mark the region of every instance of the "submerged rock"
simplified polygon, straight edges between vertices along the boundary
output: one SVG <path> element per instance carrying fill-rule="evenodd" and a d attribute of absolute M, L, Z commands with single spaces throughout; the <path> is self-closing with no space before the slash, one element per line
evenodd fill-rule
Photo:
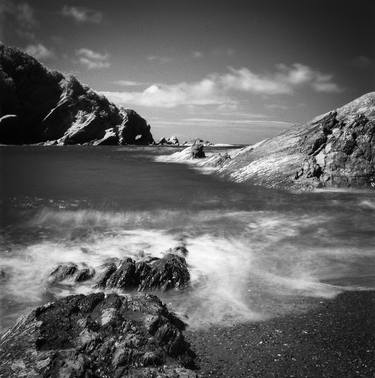
<path fill-rule="evenodd" d="M 10 48 L 0 43 L 0 110 L 0 143 L 11 144 L 24 144 L 39 143 L 51 145 L 89 144 L 98 145 L 133 144 L 149 144 L 154 143 L 149 124 L 133 110 L 120 108 L 109 102 L 107 98 L 82 84 L 73 76 L 68 76 L 56 71 L 50 71 L 32 57 L 15 48 Z"/>
<path fill-rule="evenodd" d="M 195 373 L 188 368 L 195 368 L 195 355 L 181 333 L 185 327 L 184 323 L 167 310 L 166 306 L 155 296 L 141 294 L 131 297 L 124 297 L 113 294 L 106 296 L 102 292 L 86 296 L 82 295 L 70 296 L 37 308 L 27 316 L 21 319 L 0 338 L 0 376 L 5 377 L 126 377 L 130 376 L 149 377 L 196 377 Z"/>

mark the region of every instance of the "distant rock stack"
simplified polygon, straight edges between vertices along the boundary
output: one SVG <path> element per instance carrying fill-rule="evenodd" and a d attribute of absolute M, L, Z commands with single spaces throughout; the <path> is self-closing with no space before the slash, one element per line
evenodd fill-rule
<path fill-rule="evenodd" d="M 31 144 L 38 143 L 52 145 L 86 144 L 97 145 L 140 144 L 146 145 L 154 142 L 149 126 L 146 121 L 133 110 L 120 108 L 109 102 L 107 98 L 95 92 L 87 86 L 82 84 L 73 76 L 66 76 L 59 72 L 48 70 L 35 59 L 17 49 L 0 45 L 0 143 L 7 144 Z"/>

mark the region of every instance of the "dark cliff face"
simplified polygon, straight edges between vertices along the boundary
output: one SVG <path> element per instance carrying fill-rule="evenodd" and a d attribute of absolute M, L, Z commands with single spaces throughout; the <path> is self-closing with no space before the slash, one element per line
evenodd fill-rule
<path fill-rule="evenodd" d="M 277 137 L 265 140 L 253 146 L 247 147 L 233 154 L 232 158 L 219 170 L 238 182 L 248 182 L 269 187 L 286 189 L 299 191 L 312 190 L 316 188 L 367 188 L 371 189 L 375 187 L 375 92 L 371 92 L 333 111 L 317 117 L 313 120 L 301 126 L 291 128 Z"/>
<path fill-rule="evenodd" d="M 66 76 L 56 71 L 49 71 L 35 59 L 17 49 L 0 45 L 0 143 L 9 144 L 25 144 L 45 142 L 52 144 L 139 144 L 149 144 L 154 141 L 149 126 L 146 121 L 133 110 L 118 108 L 104 97 L 81 83 L 73 76 Z"/>

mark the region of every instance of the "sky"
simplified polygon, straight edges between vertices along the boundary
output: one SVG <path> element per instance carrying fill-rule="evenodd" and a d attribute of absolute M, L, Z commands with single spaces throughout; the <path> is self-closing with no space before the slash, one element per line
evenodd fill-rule
<path fill-rule="evenodd" d="M 375 21 L 375 0 L 225 0 L 48 0 L 0 0 L 0 40 L 7 45 L 19 47 L 38 59 L 49 68 L 75 75 L 81 82 L 106 95 L 113 103 L 134 109 L 150 123 L 154 138 L 175 135 L 182 141 L 197 137 L 219 143 L 253 143 L 342 105 L 365 93 L 375 90 L 375 50 L 373 26 Z"/>

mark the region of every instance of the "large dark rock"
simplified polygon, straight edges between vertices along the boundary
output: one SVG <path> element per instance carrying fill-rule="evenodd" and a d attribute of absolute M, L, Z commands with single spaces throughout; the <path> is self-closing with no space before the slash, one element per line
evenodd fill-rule
<path fill-rule="evenodd" d="M 87 266 L 80 267 L 76 264 L 72 263 L 65 264 L 61 264 L 54 269 L 51 273 L 48 279 L 49 283 L 52 284 L 58 283 L 63 281 L 68 280 L 76 282 L 81 282 L 89 280 L 93 278 L 95 274 L 95 270 Z"/>
<path fill-rule="evenodd" d="M 169 251 L 161 258 L 153 258 L 146 260 L 136 262 L 130 258 L 125 258 L 120 264 L 118 268 L 113 264 L 108 265 L 98 280 L 97 286 L 100 288 L 117 288 L 125 290 L 136 289 L 141 291 L 148 290 L 160 290 L 181 289 L 187 286 L 190 281 L 190 275 L 185 258 L 187 251 L 185 247 L 178 247 Z"/>
<path fill-rule="evenodd" d="M 131 297 L 124 297 L 113 294 L 106 296 L 102 292 L 86 296 L 82 295 L 70 296 L 37 308 L 27 316 L 19 320 L 16 325 L 5 333 L 0 339 L 0 377 L 128 377 L 132 376 L 143 377 L 196 377 L 195 373 L 188 368 L 195 368 L 195 355 L 181 333 L 186 325 L 168 310 L 156 296 L 141 294 Z"/>
<path fill-rule="evenodd" d="M 26 144 L 43 142 L 50 145 L 55 144 L 86 144 L 103 145 L 126 144 L 151 144 L 153 140 L 149 126 L 146 121 L 133 110 L 118 108 L 104 97 L 81 83 L 73 76 L 66 76 L 59 72 L 49 70 L 40 64 L 37 60 L 15 48 L 9 48 L 0 43 L 0 143 L 11 144 Z"/>
<path fill-rule="evenodd" d="M 312 190 L 316 188 L 348 187 L 355 188 L 375 188 L 375 92 L 371 92 L 333 111 L 318 117 L 303 125 L 293 127 L 276 137 L 265 140 L 253 146 L 248 146 L 236 153 L 220 168 L 220 172 L 239 182 L 247 182 L 268 187 L 287 189 L 295 191 Z"/>
<path fill-rule="evenodd" d="M 202 144 L 198 143 L 197 143 L 192 146 L 191 147 L 191 157 L 195 159 L 201 158 L 205 158 L 204 147 Z"/>

